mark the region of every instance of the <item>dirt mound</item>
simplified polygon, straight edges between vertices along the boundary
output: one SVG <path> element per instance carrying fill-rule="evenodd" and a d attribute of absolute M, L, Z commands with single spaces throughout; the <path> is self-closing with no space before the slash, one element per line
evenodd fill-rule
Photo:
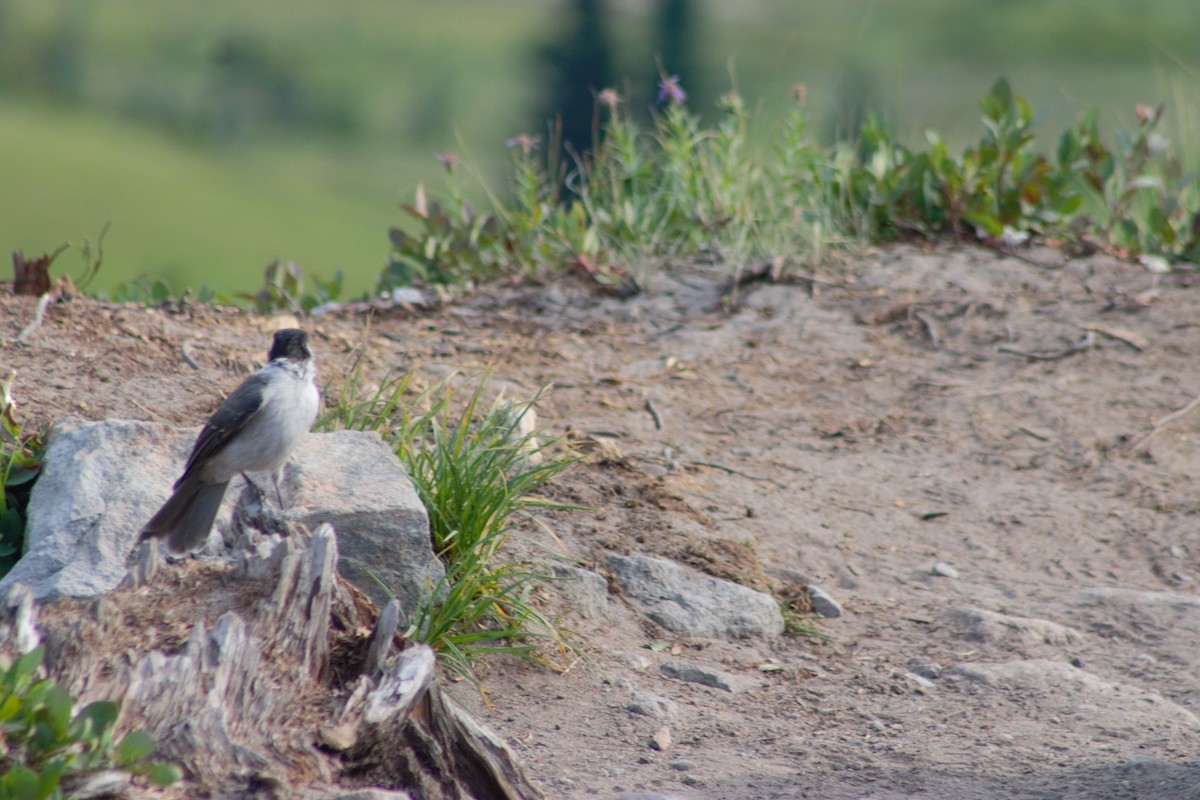
<path fill-rule="evenodd" d="M 554 487 L 555 499 L 592 506 L 597 513 L 557 513 L 549 525 L 580 563 L 600 572 L 607 552 L 661 555 L 762 590 L 817 583 L 845 607 L 844 616 L 821 624 L 832 641 L 790 636 L 769 643 L 679 640 L 656 627 L 615 594 L 599 618 L 568 618 L 587 656 L 564 676 L 498 661 L 482 670 L 491 709 L 464 684 L 457 694 L 511 743 L 552 798 L 614 797 L 639 790 L 695 798 L 1127 798 L 1177 800 L 1200 788 L 1196 715 L 1200 713 L 1200 605 L 1192 601 L 1200 568 L 1199 496 L 1192 484 L 1200 416 L 1189 404 L 1199 394 L 1197 291 L 1191 274 L 1152 276 L 1140 268 L 1100 257 L 1063 263 L 1056 254 L 1007 259 L 986 251 L 898 249 L 876 253 L 821 281 L 742 286 L 736 310 L 722 300 L 722 277 L 697 269 L 660 274 L 642 296 L 621 302 L 569 286 L 491 290 L 447 308 L 305 319 L 323 377 L 338 382 L 362 344 L 372 373 L 418 367 L 433 376 L 492 365 L 495 378 L 529 394 L 553 381 L 538 414 L 549 430 L 591 442 L 589 458 Z M 277 320 L 203 308 L 167 313 L 76 300 L 51 306 L 40 329 L 15 342 L 34 312 L 34 300 L 0 295 L 0 375 L 15 367 L 22 419 L 39 423 L 70 414 L 197 424 L 263 355 Z M 668 678 L 658 670 L 668 659 L 693 662 L 738 677 L 736 693 Z M 662 719 L 629 711 L 633 693 L 667 700 Z"/>

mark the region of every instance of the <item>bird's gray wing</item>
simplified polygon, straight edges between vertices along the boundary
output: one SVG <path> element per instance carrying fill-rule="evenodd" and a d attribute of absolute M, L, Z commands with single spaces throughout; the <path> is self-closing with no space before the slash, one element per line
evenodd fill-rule
<path fill-rule="evenodd" d="M 258 372 L 248 378 L 232 392 L 208 420 L 198 437 L 187 462 L 184 473 L 175 484 L 177 488 L 197 469 L 226 446 L 249 422 L 261 409 L 268 378 L 263 372 Z"/>

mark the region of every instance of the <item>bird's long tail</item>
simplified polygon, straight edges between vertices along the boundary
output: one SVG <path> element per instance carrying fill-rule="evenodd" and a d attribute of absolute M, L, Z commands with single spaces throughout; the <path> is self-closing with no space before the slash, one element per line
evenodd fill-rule
<path fill-rule="evenodd" d="M 193 476 L 188 476 L 175 490 L 173 494 L 144 527 L 139 537 L 139 543 L 150 538 L 164 538 L 169 551 L 176 554 L 182 554 L 201 547 L 208 537 L 228 486 L 228 481 L 217 484 L 206 483 Z"/>

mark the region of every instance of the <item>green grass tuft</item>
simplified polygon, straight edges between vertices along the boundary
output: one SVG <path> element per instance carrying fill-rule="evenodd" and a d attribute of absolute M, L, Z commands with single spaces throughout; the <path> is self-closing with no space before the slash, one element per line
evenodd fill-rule
<path fill-rule="evenodd" d="M 565 668 L 574 649 L 560 627 L 538 609 L 537 592 L 554 577 L 546 566 L 527 560 L 512 560 L 501 550 L 515 529 L 538 511 L 575 508 L 543 499 L 536 493 L 577 460 L 556 440 L 541 436 L 526 423 L 539 396 L 521 404 L 499 400 L 486 405 L 487 375 L 480 377 L 469 391 L 447 379 L 422 392 L 413 391 L 413 372 L 370 388 L 362 384 L 361 368 L 354 367 L 345 380 L 337 404 L 318 423 L 320 429 L 378 430 L 403 461 L 430 516 L 432 545 L 446 571 L 409 622 L 408 637 L 431 645 L 447 668 L 469 678 L 480 656 L 506 654 L 547 666 Z"/>

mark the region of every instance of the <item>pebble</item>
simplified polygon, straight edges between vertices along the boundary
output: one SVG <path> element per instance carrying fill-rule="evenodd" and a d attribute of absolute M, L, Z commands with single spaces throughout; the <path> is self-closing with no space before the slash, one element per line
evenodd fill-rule
<path fill-rule="evenodd" d="M 939 678 L 944 668 L 939 663 L 926 660 L 918 656 L 910 658 L 907 662 L 908 670 L 915 675 L 932 680 Z"/>
<path fill-rule="evenodd" d="M 653 662 L 645 655 L 641 653 L 623 653 L 618 656 L 618 660 L 624 663 L 632 669 L 639 672 L 643 672 L 647 671 L 653 666 Z"/>
<path fill-rule="evenodd" d="M 679 760 L 671 763 L 670 767 L 678 771 L 688 771 L 692 769 L 693 763 L 687 760 Z"/>
<path fill-rule="evenodd" d="M 660 672 L 667 677 L 708 686 L 730 692 L 734 691 L 732 677 L 715 669 L 681 661 L 668 661 L 661 665 Z"/>
<path fill-rule="evenodd" d="M 917 673 L 909 671 L 904 673 L 905 677 L 914 682 L 922 689 L 931 689 L 935 688 L 935 684 L 929 679 Z"/>
<path fill-rule="evenodd" d="M 668 727 L 664 725 L 659 728 L 652 736 L 649 743 L 651 748 L 658 751 L 665 751 L 671 747 L 672 743 L 672 739 L 670 731 Z"/>
<path fill-rule="evenodd" d="M 808 592 L 813 612 L 824 618 L 833 618 L 840 617 L 843 613 L 843 607 L 818 585 L 808 585 Z"/>
<path fill-rule="evenodd" d="M 632 713 L 646 716 L 653 719 L 662 720 L 674 718 L 677 712 L 677 706 L 670 700 L 648 692 L 634 691 L 631 695 L 626 709 Z"/>
<path fill-rule="evenodd" d="M 931 574 L 948 578 L 955 579 L 959 577 L 959 571 L 951 565 L 945 562 L 936 562 L 931 569 Z"/>

